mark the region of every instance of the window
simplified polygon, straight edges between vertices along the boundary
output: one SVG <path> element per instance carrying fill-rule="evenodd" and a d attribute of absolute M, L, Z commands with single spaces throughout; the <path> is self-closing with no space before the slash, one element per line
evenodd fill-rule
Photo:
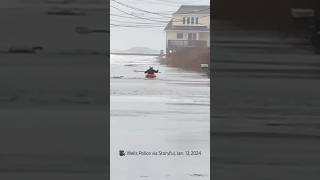
<path fill-rule="evenodd" d="M 183 24 L 199 24 L 199 18 L 197 17 L 183 17 Z"/>
<path fill-rule="evenodd" d="M 195 33 L 188 33 L 188 40 L 196 40 L 197 38 L 197 34 Z"/>
<path fill-rule="evenodd" d="M 177 39 L 183 39 L 183 33 L 177 33 Z"/>
<path fill-rule="evenodd" d="M 193 33 L 193 40 L 196 40 L 197 38 L 197 34 L 195 33 Z"/>

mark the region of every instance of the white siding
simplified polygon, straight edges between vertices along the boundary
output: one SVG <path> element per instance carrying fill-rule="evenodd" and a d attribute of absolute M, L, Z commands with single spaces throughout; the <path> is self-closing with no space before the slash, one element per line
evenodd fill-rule
<path fill-rule="evenodd" d="M 173 16 L 173 21 L 172 25 L 175 26 L 204 26 L 204 25 L 208 27 L 210 26 L 210 15 L 199 15 L 193 14 L 195 15 L 177 15 Z M 190 20 L 190 24 L 187 24 L 187 19 L 189 17 L 194 17 L 194 18 L 198 17 L 198 23 L 200 24 L 191 24 L 191 18 Z M 183 24 L 183 17 L 185 17 L 186 19 L 186 24 Z"/>
<path fill-rule="evenodd" d="M 203 40 L 207 41 L 207 47 L 210 47 L 210 32 L 202 32 L 188 31 L 190 32 L 186 31 L 167 31 L 166 34 L 166 47 L 168 47 L 168 40 L 188 40 L 188 33 L 197 33 L 197 40 Z M 177 33 L 183 33 L 183 39 L 177 39 Z"/>
<path fill-rule="evenodd" d="M 188 35 L 187 37 L 188 32 L 184 31 L 169 31 L 165 34 L 167 34 L 167 41 L 170 40 L 188 40 Z M 183 35 L 183 39 L 178 39 L 177 36 L 178 33 L 182 33 Z"/>
<path fill-rule="evenodd" d="M 207 45 L 209 48 L 210 44 L 210 32 L 199 32 L 199 40 L 206 40 L 207 41 Z"/>
<path fill-rule="evenodd" d="M 172 26 L 207 26 L 208 29 L 210 29 L 210 15 L 208 14 L 189 14 L 187 15 L 174 15 L 172 19 Z M 196 33 L 197 35 L 196 40 L 208 41 L 207 42 L 207 47 L 210 47 L 210 32 L 204 31 L 198 31 L 194 30 L 190 31 L 184 30 L 176 30 L 172 31 L 168 30 L 170 31 L 166 31 L 166 43 L 168 48 L 168 40 L 188 40 L 188 33 Z M 177 36 L 178 33 L 183 33 L 183 37 L 182 39 L 178 39 Z M 194 24 L 191 24 L 191 16 L 192 17 L 194 17 Z M 188 16 L 190 19 L 190 23 L 188 24 L 187 25 L 187 20 Z M 183 17 L 185 17 L 185 24 L 183 24 Z M 198 18 L 198 24 L 196 24 L 196 18 Z"/>

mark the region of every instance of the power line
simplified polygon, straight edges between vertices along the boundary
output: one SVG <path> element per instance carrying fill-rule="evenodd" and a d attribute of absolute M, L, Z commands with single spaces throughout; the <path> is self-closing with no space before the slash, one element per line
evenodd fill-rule
<path fill-rule="evenodd" d="M 127 21 L 123 21 L 119 20 L 111 19 L 111 21 L 122 23 L 126 23 L 137 24 L 152 25 L 159 25 L 159 23 L 151 23 L 139 22 Z M 165 24 L 164 22 L 163 24 Z"/>
<path fill-rule="evenodd" d="M 136 7 L 125 4 L 121 2 L 114 0 L 110 0 L 118 4 L 128 8 L 144 12 L 149 13 L 154 15 L 158 15 L 164 17 L 169 17 L 162 14 L 164 13 L 153 12 L 146 10 L 141 9 Z M 172 14 L 168 14 L 166 15 L 170 15 Z"/>
<path fill-rule="evenodd" d="M 146 20 L 156 22 L 166 22 L 168 21 L 163 21 L 152 19 L 139 16 L 135 15 L 136 14 L 129 13 L 114 6 L 110 5 L 111 7 L 117 10 L 126 14 L 137 18 Z"/>
<path fill-rule="evenodd" d="M 124 18 L 129 19 L 136 19 L 134 20 L 140 19 L 132 16 L 128 16 L 115 14 L 109 14 L 112 16 Z M 167 21 L 165 21 L 163 18 L 159 19 L 161 18 L 151 18 L 154 20 L 158 20 L 162 22 L 163 21 L 164 22 L 169 22 Z M 167 19 L 169 20 L 171 18 Z"/>
<path fill-rule="evenodd" d="M 150 13 L 150 14 L 157 15 L 165 17 L 169 17 L 171 18 L 172 13 L 169 14 L 161 12 L 153 12 L 139 8 L 125 4 L 119 1 L 115 0 L 110 0 L 125 7 L 136 10 L 143 12 Z M 204 11 L 210 10 L 210 7 L 208 7 L 203 9 L 197 10 L 195 10 L 183 13 L 184 14 L 191 14 L 199 12 Z M 169 15 L 171 16 L 166 16 Z"/>
<path fill-rule="evenodd" d="M 110 23 L 110 26 L 113 27 L 125 27 L 140 28 L 158 28 L 156 27 L 160 28 L 163 28 L 163 26 L 151 25 L 132 25 L 120 24 L 116 24 Z"/>
<path fill-rule="evenodd" d="M 157 12 L 153 12 L 146 10 L 142 9 L 132 6 L 125 4 L 116 0 L 111 0 L 114 2 L 122 6 L 132 9 L 148 13 L 155 15 L 158 15 L 166 18 L 170 18 L 175 22 L 182 22 L 183 20 L 168 16 L 164 15 L 161 13 Z M 186 12 L 182 14 L 192 14 L 196 12 L 207 11 L 205 10 L 210 10 L 210 8 L 204 8 L 206 9 L 202 9 L 194 11 Z"/>
<path fill-rule="evenodd" d="M 138 16 L 134 14 L 125 12 L 125 11 L 120 9 L 116 7 L 111 5 L 111 7 L 112 7 L 118 10 L 119 11 L 124 13 L 138 18 L 147 20 L 151 21 L 162 22 L 168 22 L 168 20 L 166 21 L 159 20 L 155 20 L 155 18 L 152 19 L 139 16 Z M 171 19 L 175 22 L 182 22 L 182 20 L 175 18 L 167 16 L 166 17 L 162 16 L 165 18 Z M 160 14 L 155 14 L 158 15 Z"/>
<path fill-rule="evenodd" d="M 176 3 L 171 3 L 162 1 L 158 1 L 144 0 L 139 0 L 145 3 L 144 4 L 146 3 L 154 5 L 164 6 L 167 7 L 171 7 L 172 9 L 173 5 L 173 4 L 177 6 L 182 4 L 178 3 L 174 2 Z M 137 4 L 137 2 L 138 1 L 134 0 L 134 3 Z"/>
<path fill-rule="evenodd" d="M 172 15 L 172 13 L 169 14 L 161 12 L 153 12 L 139 8 L 132 6 L 126 4 L 116 0 L 110 0 L 112 1 L 128 8 L 129 8 L 140 11 L 145 12 L 152 14 L 159 15 Z M 198 12 L 209 10 L 210 10 L 210 7 L 208 7 L 203 9 L 197 10 L 195 10 L 183 13 L 184 14 L 192 14 Z"/>
<path fill-rule="evenodd" d="M 191 0 L 192 3 L 191 3 L 188 1 L 179 1 L 181 2 L 166 0 L 153 0 L 159 2 L 164 2 L 172 4 L 179 4 L 177 5 L 186 4 L 193 4 L 195 1 L 197 5 L 198 4 L 200 3 L 197 1 Z"/>
<path fill-rule="evenodd" d="M 119 0 L 110 0 L 126 8 L 128 8 L 137 11 L 154 15 L 161 16 L 161 18 L 167 18 L 172 20 L 168 21 L 170 20 L 161 20 L 160 18 L 150 17 L 149 18 L 137 15 L 137 14 L 132 11 L 129 13 L 121 8 L 110 5 L 113 8 L 129 16 L 118 15 L 116 14 L 111 14 L 111 16 L 115 16 L 129 19 L 133 19 L 138 20 L 138 19 L 143 20 L 152 21 L 149 23 L 135 22 L 129 22 L 121 21 L 117 21 L 121 23 L 125 23 L 128 25 L 118 24 L 113 24 L 113 26 L 122 27 L 137 27 L 137 25 L 140 27 L 147 27 L 145 26 L 140 26 L 143 25 L 153 25 L 150 27 L 163 27 L 163 25 L 159 25 L 159 23 L 181 22 L 184 20 L 171 17 L 169 17 L 166 13 L 160 12 L 154 12 L 147 10 L 128 5 L 118 1 Z M 188 12 L 182 13 L 185 14 L 192 14 L 196 12 L 207 11 L 205 10 L 210 10 L 210 8 L 206 8 L 204 9 L 196 10 Z M 207 16 L 202 16 L 204 17 L 211 16 L 209 15 L 205 15 Z M 204 26 L 206 26 L 202 24 L 198 24 Z M 114 20 L 112 21 L 116 21 L 118 20 Z M 150 23 L 152 22 L 154 22 L 155 23 Z"/>
<path fill-rule="evenodd" d="M 175 1 L 171 1 L 165 0 L 157 1 L 155 0 L 155 2 L 167 3 L 167 5 L 170 4 L 170 5 L 174 4 L 176 5 L 180 5 L 183 4 Z"/>

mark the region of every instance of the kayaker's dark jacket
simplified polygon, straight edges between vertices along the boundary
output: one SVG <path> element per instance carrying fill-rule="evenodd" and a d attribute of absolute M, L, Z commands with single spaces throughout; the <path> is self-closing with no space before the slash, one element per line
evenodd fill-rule
<path fill-rule="evenodd" d="M 149 68 L 146 72 L 145 70 L 145 73 L 150 74 L 158 73 L 158 70 L 154 70 L 153 68 Z"/>

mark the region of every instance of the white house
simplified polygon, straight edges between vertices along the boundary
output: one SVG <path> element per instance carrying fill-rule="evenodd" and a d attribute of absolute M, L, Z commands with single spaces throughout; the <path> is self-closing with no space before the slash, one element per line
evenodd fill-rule
<path fill-rule="evenodd" d="M 173 15 L 171 20 L 165 28 L 166 36 L 166 46 L 167 54 L 171 50 L 176 50 L 181 48 L 192 47 L 210 47 L 210 6 L 206 6 L 182 5 Z"/>

